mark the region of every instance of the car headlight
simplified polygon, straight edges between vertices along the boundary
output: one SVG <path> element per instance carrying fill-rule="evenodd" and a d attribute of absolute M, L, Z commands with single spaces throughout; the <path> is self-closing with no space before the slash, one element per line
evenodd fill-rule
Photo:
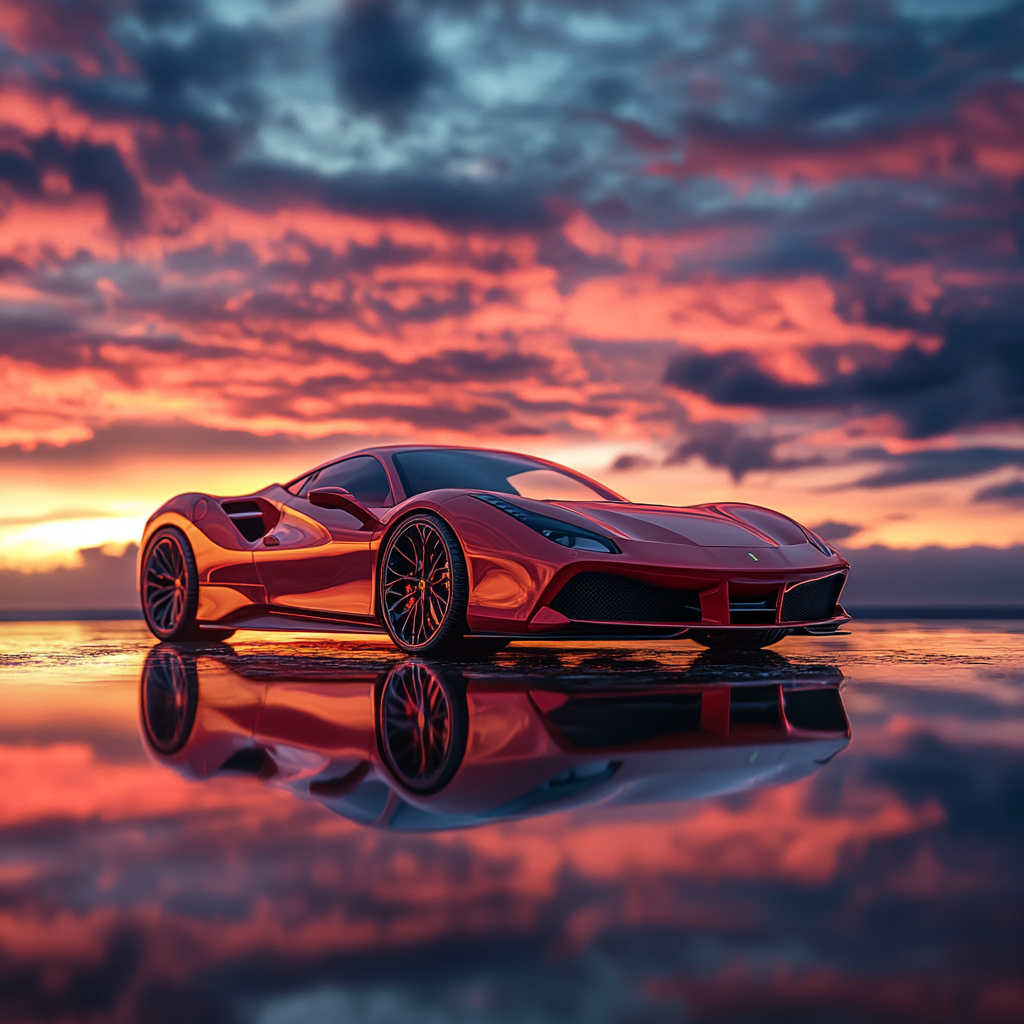
<path fill-rule="evenodd" d="M 475 494 L 471 496 L 489 504 L 512 517 L 557 544 L 579 550 L 604 552 L 617 554 L 622 552 L 612 540 L 584 528 L 536 513 L 490 494 Z"/>

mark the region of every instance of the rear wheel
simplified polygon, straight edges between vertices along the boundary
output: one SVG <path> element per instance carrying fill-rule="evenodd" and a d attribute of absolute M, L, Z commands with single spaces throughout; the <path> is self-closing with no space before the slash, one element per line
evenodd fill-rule
<path fill-rule="evenodd" d="M 175 753 L 183 747 L 191 734 L 198 702 L 198 680 L 195 657 L 178 650 L 172 645 L 159 644 L 148 653 L 143 669 L 141 683 L 141 710 L 145 734 L 149 742 L 158 753 L 168 755 Z"/>
<path fill-rule="evenodd" d="M 380 586 L 381 609 L 385 626 L 394 643 L 408 654 L 451 654 L 462 645 L 466 627 L 466 611 L 469 587 L 465 560 L 456 535 L 441 518 L 429 513 L 419 513 L 402 522 L 388 540 L 383 553 Z"/>
<path fill-rule="evenodd" d="M 716 631 L 690 630 L 686 637 L 712 650 L 733 651 L 754 650 L 770 646 L 776 643 L 789 633 L 789 629 L 769 629 L 765 630 L 742 630 Z"/>
<path fill-rule="evenodd" d="M 224 640 L 233 634 L 232 630 L 200 630 L 196 620 L 198 601 L 198 572 L 191 546 L 183 533 L 175 527 L 164 527 L 156 532 L 149 542 L 143 562 L 141 578 L 141 601 L 145 620 L 152 633 L 161 640 L 170 641 L 203 640 L 213 642 Z"/>
<path fill-rule="evenodd" d="M 143 613 L 151 632 L 161 640 L 180 640 L 193 639 L 198 632 L 195 619 L 198 602 L 198 576 L 194 556 L 190 545 L 182 532 L 174 527 L 165 527 L 156 532 L 150 541 L 144 558 L 141 579 L 141 594 Z"/>

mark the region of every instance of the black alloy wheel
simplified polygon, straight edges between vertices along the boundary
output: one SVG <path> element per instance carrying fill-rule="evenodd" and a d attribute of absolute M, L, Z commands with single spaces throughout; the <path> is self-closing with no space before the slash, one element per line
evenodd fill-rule
<path fill-rule="evenodd" d="M 387 631 L 396 645 L 409 654 L 432 654 L 447 653 L 459 646 L 466 631 L 466 608 L 468 600 L 468 577 L 462 552 L 454 532 L 439 516 L 422 512 L 401 522 L 386 544 L 381 562 L 380 597 L 382 614 Z"/>
<path fill-rule="evenodd" d="M 161 640 L 175 640 L 192 639 L 196 632 L 195 619 L 198 602 L 198 574 L 190 544 L 180 530 L 173 527 L 165 527 L 155 533 L 146 550 L 141 577 L 141 594 L 144 616 L 151 631 Z"/>
<path fill-rule="evenodd" d="M 701 645 L 717 651 L 744 651 L 761 649 L 775 644 L 789 633 L 788 628 L 780 629 L 715 631 L 711 630 L 690 630 L 686 635 L 686 639 L 691 639 Z"/>
<path fill-rule="evenodd" d="M 465 750 L 468 727 L 468 716 L 463 680 L 449 673 L 443 677 L 438 669 L 418 662 L 406 662 L 393 669 L 382 688 L 379 703 L 379 736 L 384 759 L 394 776 L 406 788 L 421 795 L 441 790 L 451 779 L 461 763 Z"/>
<path fill-rule="evenodd" d="M 190 543 L 182 532 L 175 527 L 164 527 L 156 532 L 147 546 L 141 577 L 141 598 L 144 617 L 152 633 L 160 640 L 186 641 L 190 640 L 221 641 L 231 636 L 234 630 L 200 630 L 196 620 L 199 592 L 197 567 Z"/>
<path fill-rule="evenodd" d="M 159 644 L 150 651 L 143 667 L 140 690 L 141 717 L 146 738 L 156 752 L 163 755 L 173 754 L 182 748 L 191 734 L 198 701 L 198 679 L 195 659 L 167 644 Z"/>

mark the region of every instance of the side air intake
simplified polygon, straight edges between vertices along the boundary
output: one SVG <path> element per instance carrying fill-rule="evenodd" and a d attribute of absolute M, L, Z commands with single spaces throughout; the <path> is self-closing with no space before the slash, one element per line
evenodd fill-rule
<path fill-rule="evenodd" d="M 244 501 L 231 501 L 222 503 L 222 507 L 234 525 L 245 538 L 251 542 L 258 540 L 265 534 L 266 530 L 264 517 L 259 505 L 256 501 L 246 500 Z"/>
<path fill-rule="evenodd" d="M 834 616 L 836 604 L 844 583 L 844 576 L 841 572 L 830 576 L 795 586 L 787 591 L 784 597 L 781 616 L 781 621 L 788 622 L 826 620 Z"/>
<path fill-rule="evenodd" d="M 663 588 L 620 575 L 596 572 L 582 572 L 571 578 L 549 605 L 569 619 L 584 621 L 642 623 L 684 623 L 701 621 L 700 600 L 696 591 Z"/>

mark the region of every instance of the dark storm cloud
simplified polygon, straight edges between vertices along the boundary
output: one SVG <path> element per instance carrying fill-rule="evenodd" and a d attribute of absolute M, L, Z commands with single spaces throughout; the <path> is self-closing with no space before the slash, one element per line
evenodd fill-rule
<path fill-rule="evenodd" d="M 414 38 L 409 27 L 398 18 L 392 0 L 353 0 L 339 23 L 332 41 L 332 55 L 336 63 L 337 82 L 340 93 L 359 110 L 392 116 L 402 113 L 412 105 L 435 72 L 431 61 Z"/>
<path fill-rule="evenodd" d="M 981 502 L 1006 502 L 1017 503 L 1024 502 L 1024 480 L 1014 480 L 1006 483 L 989 486 L 978 491 L 974 496 L 974 501 Z"/>
<path fill-rule="evenodd" d="M 355 112 L 389 119 L 426 102 L 426 85 L 438 81 L 441 92 L 424 108 L 436 125 L 437 148 L 428 153 L 396 137 L 389 163 L 409 175 L 427 159 L 435 165 L 465 153 L 468 140 L 484 142 L 484 155 L 505 163 L 504 188 L 570 194 L 614 217 L 614 209 L 640 210 L 648 193 L 665 218 L 667 202 L 677 218 L 689 212 L 643 172 L 650 154 L 681 154 L 687 175 L 717 174 L 715 166 L 701 164 L 708 147 L 764 155 L 784 151 L 833 153 L 918 123 L 949 124 L 956 104 L 974 87 L 1011 75 L 1020 57 L 1012 42 L 1024 31 L 1024 4 L 971 17 L 969 11 L 933 22 L 900 14 L 891 4 L 831 5 L 809 13 L 784 7 L 753 12 L 744 2 L 685 9 L 656 0 L 633 5 L 568 3 L 551 8 L 509 3 L 498 14 L 475 2 L 431 5 L 376 0 L 354 0 L 335 13 L 296 20 L 283 6 L 269 4 L 259 17 L 228 19 L 213 4 L 172 0 L 87 7 L 88 19 L 46 0 L 34 5 L 37 25 L 78 17 L 92 29 L 78 32 L 90 55 L 110 65 L 110 38 L 136 62 L 136 77 L 121 68 L 99 77 L 78 74 L 72 64 L 38 66 L 39 77 L 97 113 L 143 115 L 168 128 L 163 144 L 150 141 L 152 174 L 187 165 L 192 156 L 221 167 L 249 164 L 259 130 L 295 123 L 302 104 L 289 102 L 290 93 L 308 95 L 311 80 L 325 80 Z M 476 81 L 489 71 L 523 81 L 549 74 L 546 59 L 566 64 L 550 89 L 525 102 L 488 90 L 486 103 Z M 438 27 L 462 32 L 466 48 L 443 73 L 427 45 Z M 632 160 L 633 171 L 625 178 L 583 153 L 594 146 Z M 59 35 L 39 29 L 40 58 L 67 45 Z M 351 132 L 343 127 L 325 149 L 346 153 Z M 325 147 L 307 131 L 295 136 L 300 150 Z M 271 162 L 289 170 L 290 161 L 279 149 Z M 471 134 L 447 132 L 452 117 Z M 493 32 L 478 31 L 493 18 Z"/>
<path fill-rule="evenodd" d="M 44 176 L 47 171 L 63 172 L 76 192 L 97 193 L 103 196 L 112 223 L 121 233 L 132 234 L 142 230 L 144 203 L 139 184 L 126 166 L 118 149 L 110 144 L 97 145 L 85 142 L 67 145 L 52 132 L 27 142 L 27 155 L 12 149 L 0 149 L 0 182 L 5 182 L 18 193 L 39 199 L 43 192 Z"/>
<path fill-rule="evenodd" d="M 683 463 L 695 456 L 700 456 L 710 466 L 727 468 L 734 480 L 739 481 L 749 472 L 757 470 L 781 470 L 820 465 L 824 462 L 821 458 L 799 459 L 780 458 L 775 451 L 781 441 L 771 437 L 755 437 L 745 434 L 733 424 L 725 421 L 710 421 L 694 424 L 687 428 L 688 439 L 677 446 L 666 461 L 667 465 Z"/>
<path fill-rule="evenodd" d="M 968 11 L 931 21 L 902 14 L 887 3 L 799 12 L 786 7 L 752 13 L 742 2 L 690 9 L 651 0 L 625 8 L 616 3 L 532 8 L 513 2 L 496 13 L 475 2 L 431 5 L 385 0 L 355 0 L 325 21 L 289 17 L 285 8 L 269 4 L 260 17 L 227 20 L 212 3 L 159 1 L 88 7 L 89 32 L 78 32 L 91 57 L 110 65 L 110 39 L 135 61 L 135 70 L 83 76 L 70 64 L 44 61 L 68 43 L 40 28 L 38 78 L 48 91 L 65 92 L 98 116 L 142 116 L 164 131 L 139 138 L 151 176 L 161 180 L 180 170 L 203 188 L 238 199 L 248 178 L 267 203 L 309 198 L 373 212 L 411 212 L 450 223 L 536 224 L 540 196 L 569 197 L 615 225 L 678 226 L 709 215 L 702 210 L 709 193 L 677 187 L 647 173 L 652 154 L 677 162 L 682 176 L 714 179 L 738 159 L 755 172 L 771 173 L 776 154 L 848 157 L 923 124 L 952 131 L 958 102 L 1011 76 L 1019 56 L 1011 41 L 1024 32 L 1024 3 L 972 17 Z M 824 222 L 864 208 L 857 198 L 831 191 L 811 199 L 815 235 L 798 244 L 767 244 L 757 270 L 806 269 L 842 274 L 847 258 Z M 323 86 L 337 92 L 344 107 L 397 126 L 405 111 L 422 109 L 430 137 L 405 129 L 373 143 L 344 118 L 333 128 L 316 110 L 317 130 L 303 126 L 304 111 L 325 99 Z M 490 185 L 443 172 L 448 161 L 481 158 L 502 170 Z M 438 29 L 461 33 L 467 41 L 444 72 L 428 48 Z M 869 209 L 907 215 L 890 182 L 877 191 Z M 59 22 L 66 14 L 60 4 L 43 2 L 34 6 L 38 24 Z M 563 66 L 547 89 L 520 101 L 518 91 Z M 771 234 L 785 232 L 795 210 L 774 208 Z M 758 219 L 766 209 L 738 203 L 730 215 Z M 949 187 L 924 174 L 934 199 L 942 199 Z M 339 176 L 326 166 L 339 160 L 352 168 Z M 524 219 L 510 212 L 525 201 L 533 213 Z M 961 162 L 971 167 L 970 140 L 964 140 Z M 486 76 L 502 76 L 511 87 L 494 88 Z M 290 140 L 267 149 L 268 132 Z"/>
<path fill-rule="evenodd" d="M 67 368 L 97 365 L 102 362 L 99 349 L 105 338 L 83 331 L 70 321 L 51 320 L 27 315 L 0 316 L 0 354 L 48 369 Z"/>
<path fill-rule="evenodd" d="M 131 386 L 137 385 L 140 367 L 132 360 L 115 353 L 118 349 L 136 350 L 158 358 L 219 359 L 229 358 L 233 353 L 225 348 L 198 344 L 190 344 L 175 336 L 121 337 L 82 330 L 72 321 L 39 317 L 14 311 L 12 315 L 0 315 L 0 354 L 50 370 L 90 367 L 99 368 L 114 375 Z"/>
<path fill-rule="evenodd" d="M 200 175 L 196 179 L 207 190 L 253 209 L 269 211 L 293 205 L 312 203 L 331 209 L 369 216 L 402 216 L 428 219 L 436 223 L 458 229 L 481 227 L 524 230 L 542 228 L 557 221 L 545 205 L 541 192 L 529 185 L 507 184 L 453 180 L 416 169 L 410 172 L 352 173 L 329 175 L 303 172 L 264 163 L 246 163 L 214 175 Z"/>
<path fill-rule="evenodd" d="M 831 520 L 812 526 L 813 531 L 824 540 L 836 543 L 847 539 L 862 531 L 862 527 L 854 524 Z"/>
<path fill-rule="evenodd" d="M 879 488 L 956 479 L 973 476 L 1008 466 L 1024 466 L 1024 450 L 1019 450 L 989 447 L 973 447 L 954 450 L 934 450 L 914 452 L 893 456 L 872 449 L 853 453 L 868 458 L 882 458 L 891 463 L 890 467 L 856 481 L 858 487 Z"/>
<path fill-rule="evenodd" d="M 1024 319 L 976 314 L 952 318 L 946 329 L 945 344 L 934 354 L 913 346 L 888 354 L 869 344 L 812 347 L 804 354 L 819 376 L 819 384 L 785 383 L 760 367 L 754 355 L 746 349 L 708 355 L 697 350 L 682 351 L 669 362 L 665 377 L 666 383 L 728 406 L 759 406 L 774 410 L 859 411 L 892 413 L 902 421 L 910 437 L 930 437 L 964 426 L 1024 421 Z"/>
<path fill-rule="evenodd" d="M 648 457 L 643 455 L 630 453 L 625 453 L 616 457 L 609 469 L 614 472 L 629 472 L 650 467 L 655 463 Z"/>

